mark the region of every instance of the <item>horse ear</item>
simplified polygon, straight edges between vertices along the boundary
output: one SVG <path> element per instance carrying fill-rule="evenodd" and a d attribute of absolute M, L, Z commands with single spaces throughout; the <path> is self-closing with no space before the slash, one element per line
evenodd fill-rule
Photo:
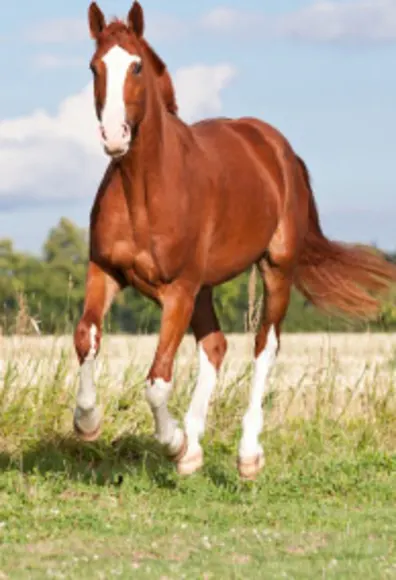
<path fill-rule="evenodd" d="M 132 32 L 139 38 L 143 37 L 145 28 L 144 15 L 143 9 L 139 2 L 136 0 L 133 5 L 128 15 L 128 25 Z"/>
<path fill-rule="evenodd" d="M 106 23 L 105 18 L 102 12 L 96 3 L 97 2 L 92 2 L 89 8 L 88 15 L 90 32 L 91 36 L 94 40 L 98 40 L 101 33 L 106 27 Z"/>

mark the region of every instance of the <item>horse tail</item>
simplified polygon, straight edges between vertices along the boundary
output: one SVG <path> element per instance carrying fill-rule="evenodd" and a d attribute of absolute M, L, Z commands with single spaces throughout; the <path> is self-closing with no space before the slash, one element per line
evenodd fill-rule
<path fill-rule="evenodd" d="M 331 310 L 354 317 L 366 319 L 371 319 L 377 317 L 381 305 L 379 299 L 382 294 L 390 290 L 392 284 L 396 282 L 396 266 L 387 260 L 386 257 L 373 248 L 355 245 L 348 245 L 328 240 L 323 233 L 313 192 L 309 173 L 304 161 L 298 157 L 298 162 L 304 178 L 305 183 L 309 190 L 308 228 L 296 270 L 294 282 L 296 287 L 311 303 L 324 310 Z"/>

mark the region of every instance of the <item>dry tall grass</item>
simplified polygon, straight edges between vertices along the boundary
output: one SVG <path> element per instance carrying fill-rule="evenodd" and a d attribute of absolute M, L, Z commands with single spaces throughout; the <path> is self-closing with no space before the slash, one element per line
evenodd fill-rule
<path fill-rule="evenodd" d="M 281 352 L 270 382 L 270 389 L 266 399 L 266 424 L 269 429 L 285 426 L 290 421 L 320 417 L 326 420 L 345 421 L 360 419 L 373 422 L 396 411 L 395 385 L 396 335 L 347 335 L 305 335 L 284 335 Z M 16 450 L 43 437 L 70 435 L 78 374 L 78 366 L 70 337 L 0 337 L 0 449 Z M 156 338 L 148 336 L 134 337 L 113 336 L 104 339 L 96 370 L 99 398 L 105 414 L 104 437 L 111 439 L 126 433 L 152 432 L 152 420 L 144 399 L 144 378 L 155 350 Z M 212 404 L 208 422 L 208 431 L 214 430 L 225 438 L 234 436 L 239 429 L 242 415 L 246 408 L 252 362 L 253 337 L 248 335 L 229 336 L 229 348 Z M 176 415 L 181 418 L 187 407 L 197 372 L 195 344 L 192 337 L 186 337 L 182 344 L 175 364 L 175 386 L 171 404 Z"/>

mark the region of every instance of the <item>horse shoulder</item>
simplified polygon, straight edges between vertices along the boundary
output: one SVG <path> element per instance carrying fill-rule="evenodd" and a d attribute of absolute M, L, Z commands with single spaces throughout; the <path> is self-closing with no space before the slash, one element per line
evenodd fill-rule
<path fill-rule="evenodd" d="M 132 262 L 135 251 L 130 222 L 128 218 L 128 210 L 123 190 L 123 185 L 121 175 L 114 164 L 110 164 L 102 180 L 91 211 L 90 224 L 90 238 L 91 254 L 100 262 L 112 267 L 121 268 Z"/>

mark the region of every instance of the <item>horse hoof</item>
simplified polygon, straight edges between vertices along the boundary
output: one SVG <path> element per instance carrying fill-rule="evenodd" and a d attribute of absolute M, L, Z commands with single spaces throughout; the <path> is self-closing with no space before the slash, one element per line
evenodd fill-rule
<path fill-rule="evenodd" d="M 189 456 L 188 451 L 181 459 L 177 464 L 177 470 L 179 475 L 183 476 L 187 476 L 191 475 L 200 469 L 203 465 L 203 452 L 201 448 L 200 450 L 193 454 Z"/>
<path fill-rule="evenodd" d="M 244 480 L 250 481 L 254 481 L 259 473 L 263 469 L 265 462 L 264 454 L 260 454 L 255 457 L 245 459 L 239 458 L 238 463 L 238 469 L 240 477 Z"/>
<path fill-rule="evenodd" d="M 168 459 L 174 463 L 178 464 L 186 454 L 188 450 L 188 440 L 187 436 L 184 432 L 183 435 L 183 440 L 181 445 L 179 449 L 176 453 L 168 453 Z"/>

